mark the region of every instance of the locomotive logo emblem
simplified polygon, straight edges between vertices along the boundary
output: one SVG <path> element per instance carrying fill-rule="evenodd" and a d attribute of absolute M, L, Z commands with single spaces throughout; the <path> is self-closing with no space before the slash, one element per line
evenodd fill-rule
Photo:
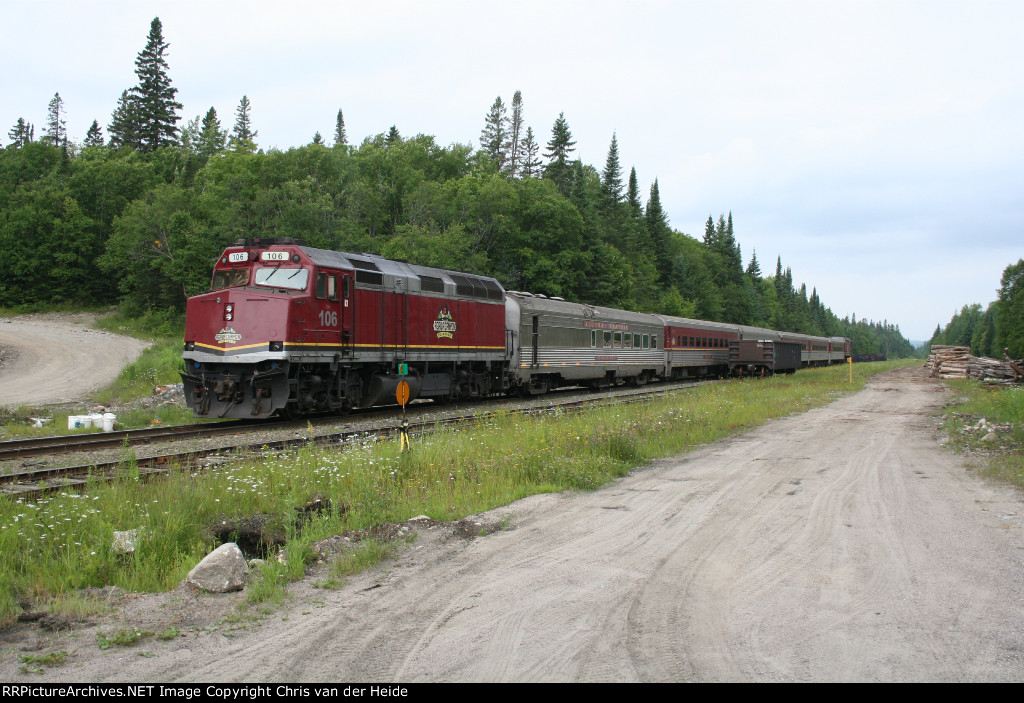
<path fill-rule="evenodd" d="M 448 307 L 446 306 L 441 309 L 437 318 L 433 323 L 433 328 L 438 338 L 443 338 L 452 339 L 456 329 L 456 324 Z"/>
<path fill-rule="evenodd" d="M 233 344 L 238 342 L 242 339 L 242 335 L 230 327 L 225 327 L 214 336 L 215 340 L 226 344 Z"/>

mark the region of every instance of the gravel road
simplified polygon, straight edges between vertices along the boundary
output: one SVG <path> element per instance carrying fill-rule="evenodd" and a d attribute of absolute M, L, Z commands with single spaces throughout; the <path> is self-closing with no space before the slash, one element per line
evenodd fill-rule
<path fill-rule="evenodd" d="M 0 365 L 0 406 L 15 408 L 21 405 L 39 406 L 86 400 L 89 394 L 113 381 L 125 366 L 136 359 L 147 344 L 135 339 L 88 327 L 96 316 L 87 313 L 26 315 L 10 318 L 0 318 L 0 346 L 7 349 L 8 362 Z"/>
<path fill-rule="evenodd" d="M 692 681 L 1019 681 L 1024 679 L 1024 533 L 1021 497 L 1014 490 L 980 481 L 941 446 L 933 412 L 949 396 L 917 366 L 877 377 L 863 391 L 827 406 L 643 468 L 598 491 L 536 496 L 475 518 L 494 532 L 466 540 L 443 526 L 420 529 L 419 538 L 397 558 L 354 578 L 341 590 L 314 589 L 307 578 L 282 609 L 245 629 L 201 628 L 236 603 L 238 596 L 198 596 L 187 591 L 128 599 L 119 614 L 100 624 L 104 633 L 130 624 L 152 629 L 175 623 L 189 634 L 168 642 L 146 642 L 147 659 L 133 649 L 98 650 L 92 627 L 70 636 L 32 635 L 21 645 L 75 650 L 67 664 L 31 678 L 40 681 Z M 16 680 L 16 657 L 0 660 L 0 680 Z"/>

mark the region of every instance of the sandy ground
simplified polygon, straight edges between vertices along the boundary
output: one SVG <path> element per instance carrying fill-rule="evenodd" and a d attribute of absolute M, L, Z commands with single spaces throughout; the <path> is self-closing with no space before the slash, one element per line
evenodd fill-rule
<path fill-rule="evenodd" d="M 37 406 L 86 400 L 90 393 L 111 383 L 126 365 L 135 360 L 147 344 L 142 341 L 87 327 L 96 317 L 89 313 L 27 315 L 10 318 L 0 318 L 0 346 L 8 350 L 6 362 L 0 366 L 0 406 L 14 408 L 23 405 Z"/>
<path fill-rule="evenodd" d="M 476 519 L 496 531 L 467 540 L 440 526 L 425 530 L 399 557 L 356 577 L 340 590 L 314 589 L 311 578 L 295 586 L 290 602 L 263 619 L 231 623 L 221 620 L 240 596 L 197 595 L 187 592 L 128 598 L 116 615 L 70 635 L 53 635 L 27 625 L 0 635 L 0 680 L 34 682 L 236 681 L 241 682 L 370 681 L 1024 681 L 1024 532 L 1020 494 L 979 480 L 942 447 L 933 415 L 948 393 L 916 367 L 877 377 L 865 390 L 820 409 L 778 421 L 678 458 L 661 460 L 595 492 L 535 496 Z M 100 651 L 95 634 L 133 625 L 153 630 L 172 624 L 185 633 L 174 640 Z M 30 676 L 17 672 L 21 650 L 45 651 L 71 651 L 67 664 Z"/>

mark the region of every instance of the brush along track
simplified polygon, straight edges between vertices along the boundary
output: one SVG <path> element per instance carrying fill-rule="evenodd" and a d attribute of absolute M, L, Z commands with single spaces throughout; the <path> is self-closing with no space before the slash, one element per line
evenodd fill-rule
<path fill-rule="evenodd" d="M 388 436 L 399 432 L 399 411 L 392 409 L 370 413 L 378 419 L 360 417 L 360 426 L 353 429 L 351 416 L 341 421 L 351 426 L 341 430 L 310 434 L 308 428 L 313 421 L 322 426 L 339 418 L 282 422 L 248 422 L 198 426 L 181 426 L 192 431 L 190 436 L 203 436 L 246 433 L 236 441 L 207 447 L 192 446 L 182 451 L 165 452 L 143 457 L 137 456 L 138 445 L 130 444 L 131 454 L 123 452 L 125 437 L 131 444 L 133 436 L 140 438 L 143 446 L 157 440 L 154 434 L 131 435 L 132 431 L 123 432 L 120 441 L 112 438 L 113 446 L 122 448 L 119 456 L 71 466 L 24 468 L 0 475 L 0 495 L 24 496 L 67 488 L 84 487 L 90 479 L 101 482 L 113 480 L 134 462 L 142 479 L 186 468 L 205 467 L 228 460 L 227 455 L 262 453 L 303 446 L 311 442 L 324 445 L 345 443 L 353 437 Z M 438 407 L 432 404 L 409 406 L 409 415 L 424 419 L 407 424 L 410 432 L 422 434 L 435 428 L 490 418 L 500 414 L 535 414 L 581 410 L 598 404 L 638 402 L 651 396 L 694 385 L 694 381 L 660 386 L 653 389 L 621 391 L 614 395 L 582 398 L 575 388 L 573 396 L 553 403 L 549 395 L 513 409 L 505 409 L 500 402 L 497 410 L 485 410 L 438 417 Z M 262 431 L 268 429 L 284 430 L 291 436 L 270 438 Z M 364 424 L 367 419 L 375 424 Z"/>

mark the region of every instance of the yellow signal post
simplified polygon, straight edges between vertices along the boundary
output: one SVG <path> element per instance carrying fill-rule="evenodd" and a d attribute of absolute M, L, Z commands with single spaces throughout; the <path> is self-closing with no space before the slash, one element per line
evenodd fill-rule
<path fill-rule="evenodd" d="M 411 449 L 408 433 L 408 422 L 405 416 L 405 408 L 410 396 L 410 391 L 409 384 L 403 380 L 398 385 L 396 391 L 396 400 L 401 405 L 403 413 L 400 431 L 400 441 L 401 451 L 405 451 Z"/>
<path fill-rule="evenodd" d="M 851 357 L 847 357 L 847 362 L 849 366 L 849 382 L 852 386 L 853 382 L 852 365 L 852 355 Z"/>

